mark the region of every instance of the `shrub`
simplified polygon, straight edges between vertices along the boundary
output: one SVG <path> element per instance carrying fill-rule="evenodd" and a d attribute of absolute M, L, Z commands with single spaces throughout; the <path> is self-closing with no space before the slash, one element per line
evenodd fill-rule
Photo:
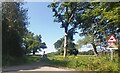
<path fill-rule="evenodd" d="M 85 70 L 92 71 L 90 70 L 97 71 L 117 71 L 118 69 L 118 65 L 117 67 L 118 63 L 118 56 L 115 55 L 115 60 L 114 61 L 110 61 L 110 56 L 108 55 L 104 56 L 97 56 L 99 57 L 93 56 L 76 56 L 78 57 L 74 56 L 69 56 L 65 59 L 64 60 L 63 56 L 53 56 L 48 58 L 51 60 L 51 64 L 53 64 L 57 66 L 59 66 L 71 68 L 82 71 L 87 71 Z"/>

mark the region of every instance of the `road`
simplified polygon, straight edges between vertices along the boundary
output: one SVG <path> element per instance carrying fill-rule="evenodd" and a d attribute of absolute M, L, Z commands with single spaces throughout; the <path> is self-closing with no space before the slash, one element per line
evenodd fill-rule
<path fill-rule="evenodd" d="M 20 72 L 25 71 L 74 71 L 76 70 L 65 68 L 66 69 L 57 67 L 54 66 L 52 66 L 45 64 L 41 63 L 37 62 L 39 63 L 29 64 L 31 65 L 25 65 L 17 66 L 7 67 L 3 68 L 3 72 L 7 73 L 8 72 L 13 72 L 11 73 L 15 72 L 19 72 L 18 71 Z"/>

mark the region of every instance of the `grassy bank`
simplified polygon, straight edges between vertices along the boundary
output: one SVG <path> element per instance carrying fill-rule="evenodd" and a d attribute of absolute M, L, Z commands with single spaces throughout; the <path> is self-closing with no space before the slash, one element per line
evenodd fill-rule
<path fill-rule="evenodd" d="M 2 62 L 3 67 L 6 66 L 11 66 L 20 65 L 31 64 L 37 62 L 41 61 L 40 60 L 40 56 L 26 56 L 19 58 L 15 58 L 9 57 L 7 58 L 6 56 L 5 60 L 4 58 Z"/>
<path fill-rule="evenodd" d="M 99 57 L 91 56 L 79 56 L 75 57 L 73 56 L 69 56 L 65 59 L 64 60 L 63 56 L 55 56 L 47 57 L 49 58 L 43 61 L 46 62 L 51 65 L 61 67 L 65 67 L 75 69 L 79 71 L 118 71 L 118 57 L 116 54 L 115 57 L 113 61 L 110 60 L 110 56 L 97 56 Z"/>

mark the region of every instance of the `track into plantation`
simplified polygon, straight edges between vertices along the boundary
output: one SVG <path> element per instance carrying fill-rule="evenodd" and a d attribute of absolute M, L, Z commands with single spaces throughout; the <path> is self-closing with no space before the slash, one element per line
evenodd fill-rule
<path fill-rule="evenodd" d="M 48 64 L 37 62 L 39 63 L 34 63 L 29 65 L 25 65 L 17 66 L 7 67 L 3 68 L 3 72 L 5 73 L 14 72 L 20 72 L 33 71 L 76 71 L 72 69 L 62 68 L 57 67 L 48 65 Z"/>

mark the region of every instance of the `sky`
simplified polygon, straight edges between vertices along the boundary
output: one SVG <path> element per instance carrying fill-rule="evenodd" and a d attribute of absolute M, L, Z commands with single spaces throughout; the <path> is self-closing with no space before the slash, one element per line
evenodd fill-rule
<path fill-rule="evenodd" d="M 60 24 L 58 23 L 52 22 L 54 21 L 53 14 L 53 13 L 50 8 L 47 7 L 50 2 L 27 2 L 26 4 L 25 2 L 24 8 L 27 8 L 28 10 L 28 16 L 30 19 L 28 20 L 30 23 L 28 27 L 28 30 L 34 33 L 35 34 L 39 35 L 39 33 L 42 37 L 42 42 L 45 42 L 47 46 L 46 53 L 53 52 L 55 52 L 56 51 L 53 44 L 58 40 L 64 36 L 64 29 L 62 28 L 60 28 Z M 75 36 L 74 35 L 75 41 L 76 41 L 81 38 L 79 36 L 77 33 Z M 85 49 L 80 49 L 83 50 L 87 50 Z"/>

